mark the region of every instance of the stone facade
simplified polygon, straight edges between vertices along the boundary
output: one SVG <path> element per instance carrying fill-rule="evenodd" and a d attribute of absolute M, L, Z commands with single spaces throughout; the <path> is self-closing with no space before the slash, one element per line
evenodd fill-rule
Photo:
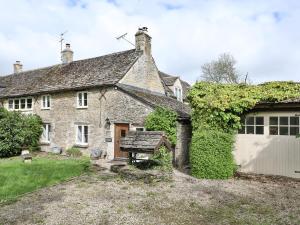
<path fill-rule="evenodd" d="M 51 94 L 51 109 L 42 109 L 42 96 L 37 96 L 33 97 L 33 102 L 34 102 L 32 110 L 22 111 L 25 113 L 33 113 L 39 115 L 42 119 L 44 123 L 50 124 L 51 128 L 50 137 L 50 143 L 45 143 L 41 142 L 41 147 L 43 151 L 50 151 L 51 147 L 57 146 L 63 148 L 63 150 L 74 146 L 80 147 L 85 154 L 89 154 L 91 149 L 96 148 L 107 151 L 109 160 L 114 158 L 114 123 L 125 123 L 129 124 L 131 130 L 135 130 L 135 127 L 143 127 L 144 119 L 153 109 L 123 92 L 115 88 L 93 88 L 95 89 L 85 90 L 88 94 L 88 108 L 77 108 L 77 92 L 71 91 Z M 81 146 L 76 144 L 76 133 L 77 125 L 87 125 L 89 129 L 88 144 L 87 146 Z M 106 119 L 108 118 L 112 125 L 108 128 L 106 125 Z M 4 106 L 8 109 L 8 101 L 4 101 Z M 111 138 L 111 142 L 105 142 L 106 138 Z"/>

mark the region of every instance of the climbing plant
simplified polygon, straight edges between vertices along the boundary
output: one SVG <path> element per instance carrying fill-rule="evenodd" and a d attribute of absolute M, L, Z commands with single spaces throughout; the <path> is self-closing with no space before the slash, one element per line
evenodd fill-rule
<path fill-rule="evenodd" d="M 229 177 L 228 173 L 223 176 L 219 176 L 220 166 L 224 167 L 224 162 L 228 166 L 229 170 L 234 168 L 233 163 L 233 157 L 227 154 L 233 154 L 226 149 L 223 160 L 219 158 L 217 161 L 223 161 L 223 164 L 212 163 L 213 160 L 216 161 L 216 151 L 210 150 L 212 146 L 217 146 L 220 152 L 220 144 L 226 146 L 230 143 L 232 151 L 234 142 L 230 142 L 230 137 L 222 135 L 222 133 L 231 135 L 233 140 L 234 135 L 240 127 L 240 117 L 245 113 L 253 108 L 258 102 L 278 102 L 287 99 L 300 98 L 300 84 L 292 82 L 270 82 L 258 85 L 228 84 L 221 84 L 206 82 L 197 82 L 192 88 L 188 95 L 188 99 L 192 108 L 193 137 L 190 156 L 191 158 L 192 174 L 198 177 L 214 178 Z M 204 144 L 207 141 L 204 133 L 209 133 L 213 132 L 216 138 L 212 139 L 209 143 Z M 201 168 L 195 162 L 202 160 Z M 203 161 L 203 153 L 207 159 L 211 159 Z M 221 143 L 223 139 L 225 142 Z"/>

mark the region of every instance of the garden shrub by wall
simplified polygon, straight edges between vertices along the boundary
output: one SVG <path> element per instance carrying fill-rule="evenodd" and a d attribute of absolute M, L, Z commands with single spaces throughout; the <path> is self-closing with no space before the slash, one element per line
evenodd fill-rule
<path fill-rule="evenodd" d="M 33 115 L 24 115 L 19 112 L 10 112 L 3 108 L 0 108 L 0 157 L 9 157 L 21 154 L 22 148 L 26 148 L 33 151 L 39 149 L 39 139 L 42 133 L 42 121 L 39 116 Z"/>
<path fill-rule="evenodd" d="M 164 131 L 168 137 L 169 141 L 173 144 L 175 145 L 176 143 L 176 124 L 177 114 L 169 109 L 158 107 L 153 112 L 148 115 L 145 121 L 145 126 L 147 130 L 152 131 Z"/>
<path fill-rule="evenodd" d="M 234 167 L 234 163 L 232 154 L 233 136 L 232 134 L 214 130 L 198 130 L 193 133 L 193 138 L 192 138 L 190 155 L 191 171 L 192 175 L 198 178 L 228 178 L 233 175 Z"/>

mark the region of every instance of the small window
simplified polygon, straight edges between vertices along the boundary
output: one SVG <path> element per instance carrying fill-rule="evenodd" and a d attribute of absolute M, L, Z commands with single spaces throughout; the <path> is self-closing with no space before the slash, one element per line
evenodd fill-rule
<path fill-rule="evenodd" d="M 76 139 L 77 144 L 88 144 L 88 126 L 86 125 L 78 125 L 77 128 L 77 141 Z"/>
<path fill-rule="evenodd" d="M 144 131 L 145 130 L 144 127 L 138 127 L 137 126 L 136 131 Z"/>
<path fill-rule="evenodd" d="M 264 133 L 264 117 L 256 116 L 249 116 L 245 118 L 241 118 L 241 123 L 242 127 L 241 128 L 238 132 L 240 134 L 252 134 L 263 135 Z"/>
<path fill-rule="evenodd" d="M 286 135 L 295 136 L 299 134 L 299 118 L 300 117 L 296 116 L 287 117 L 289 116 L 284 116 L 282 117 L 270 117 L 269 120 L 269 125 L 270 123 L 269 130 L 269 134 L 272 135 L 283 135 L 288 136 Z"/>
<path fill-rule="evenodd" d="M 88 107 L 87 92 L 79 92 L 77 95 L 77 107 L 80 108 L 86 108 Z"/>
<path fill-rule="evenodd" d="M 50 124 L 43 124 L 43 128 L 42 139 L 43 142 L 50 142 L 50 136 L 51 128 Z"/>
<path fill-rule="evenodd" d="M 126 130 L 121 130 L 121 137 L 125 137 L 126 135 Z"/>
<path fill-rule="evenodd" d="M 50 96 L 48 95 L 44 95 L 46 96 L 42 96 L 42 109 L 50 109 Z"/>
<path fill-rule="evenodd" d="M 182 101 L 182 90 L 180 88 L 176 87 L 175 88 L 174 93 L 178 101 Z"/>
<path fill-rule="evenodd" d="M 19 98 L 15 99 L 9 99 L 8 102 L 8 108 L 12 110 L 23 110 L 32 109 L 32 98 Z"/>

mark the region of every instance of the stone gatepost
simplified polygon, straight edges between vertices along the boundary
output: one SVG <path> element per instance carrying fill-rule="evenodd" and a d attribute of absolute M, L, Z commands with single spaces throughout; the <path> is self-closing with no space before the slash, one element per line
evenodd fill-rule
<path fill-rule="evenodd" d="M 192 133 L 192 128 L 191 123 L 189 119 L 179 119 L 177 122 L 177 141 L 175 149 L 174 159 L 175 163 L 175 167 L 184 172 L 188 172 L 189 164 L 189 146 L 191 141 Z"/>

